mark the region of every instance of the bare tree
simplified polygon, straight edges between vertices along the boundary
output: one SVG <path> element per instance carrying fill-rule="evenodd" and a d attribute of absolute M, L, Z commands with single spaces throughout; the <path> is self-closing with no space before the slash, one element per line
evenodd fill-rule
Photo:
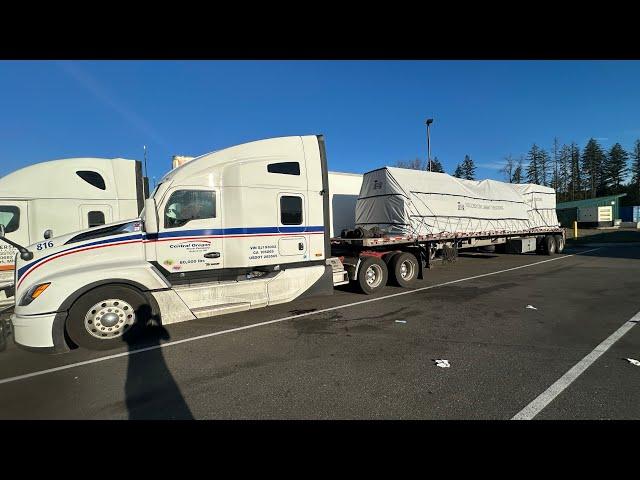
<path fill-rule="evenodd" d="M 513 174 L 516 167 L 515 162 L 511 154 L 510 154 L 504 158 L 505 162 L 504 166 L 498 171 L 503 174 L 507 182 L 513 183 Z"/>
<path fill-rule="evenodd" d="M 516 183 L 518 184 L 522 183 L 523 175 L 523 156 L 521 155 L 518 160 L 513 172 L 512 179 L 512 183 Z"/>
<path fill-rule="evenodd" d="M 394 166 L 400 168 L 419 170 L 426 170 L 427 164 L 426 166 L 426 162 L 418 158 L 413 159 L 415 160 L 406 161 L 402 160 L 396 161 Z"/>

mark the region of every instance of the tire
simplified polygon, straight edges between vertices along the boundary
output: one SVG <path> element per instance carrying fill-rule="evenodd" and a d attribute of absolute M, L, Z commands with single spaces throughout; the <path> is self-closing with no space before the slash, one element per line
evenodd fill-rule
<path fill-rule="evenodd" d="M 406 288 L 412 286 L 415 282 L 417 278 L 419 269 L 418 261 L 414 254 L 404 252 L 393 257 L 389 264 L 389 282 L 400 287 Z"/>
<path fill-rule="evenodd" d="M 144 296 L 136 290 L 130 287 L 119 285 L 98 287 L 84 294 L 71 307 L 66 323 L 66 330 L 71 340 L 78 346 L 92 350 L 106 350 L 119 347 L 126 343 L 130 343 L 137 338 L 150 317 L 150 308 Z"/>
<path fill-rule="evenodd" d="M 543 240 L 544 254 L 547 255 L 553 255 L 556 251 L 556 241 L 553 235 L 546 235 Z"/>
<path fill-rule="evenodd" d="M 6 320 L 4 320 L 0 319 L 0 352 L 4 351 L 6 349 L 7 345 L 7 338 L 9 334 L 8 332 L 9 332 L 7 325 Z"/>
<path fill-rule="evenodd" d="M 362 260 L 358 271 L 357 284 L 361 291 L 366 294 L 372 294 L 380 290 L 386 285 L 388 277 L 388 268 L 384 261 L 377 257 L 369 256 Z"/>
<path fill-rule="evenodd" d="M 392 259 L 394 257 L 398 255 L 403 252 L 394 251 L 386 254 L 382 256 L 382 259 L 387 266 L 388 270 L 390 270 L 390 266 L 389 266 Z"/>
<path fill-rule="evenodd" d="M 556 253 L 561 254 L 559 253 L 563 253 L 565 245 L 565 241 L 562 235 L 554 235 L 556 246 Z"/>

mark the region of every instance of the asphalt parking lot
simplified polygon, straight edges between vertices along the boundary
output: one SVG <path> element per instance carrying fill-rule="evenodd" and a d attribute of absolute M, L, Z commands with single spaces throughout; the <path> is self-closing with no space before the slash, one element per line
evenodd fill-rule
<path fill-rule="evenodd" d="M 0 419 L 143 419 L 147 418 L 246 419 L 509 419 L 519 415 L 537 419 L 640 419 L 640 368 L 624 359 L 640 359 L 640 330 L 632 319 L 640 310 L 640 246 L 576 247 L 556 256 L 475 254 L 462 255 L 455 263 L 437 266 L 411 291 L 388 286 L 376 296 L 366 296 L 343 289 L 330 296 L 303 299 L 269 308 L 182 323 L 155 330 L 141 342 L 108 352 L 75 351 L 62 355 L 45 355 L 22 351 L 12 344 L 0 355 Z M 450 368 L 438 368 L 435 359 L 448 359 Z"/>

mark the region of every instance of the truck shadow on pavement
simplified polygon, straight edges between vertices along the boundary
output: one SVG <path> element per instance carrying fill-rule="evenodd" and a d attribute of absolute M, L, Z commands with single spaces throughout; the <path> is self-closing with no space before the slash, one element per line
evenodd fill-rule
<path fill-rule="evenodd" d="M 147 327 L 142 338 L 135 340 L 123 336 L 131 353 L 128 357 L 127 375 L 125 385 L 125 401 L 130 420 L 152 420 L 165 419 L 186 420 L 195 419 L 186 402 L 165 361 L 162 349 L 157 347 L 163 342 L 170 339 L 169 333 L 162 325 L 156 324 Z M 145 352 L 134 353 L 135 351 L 148 348 Z"/>

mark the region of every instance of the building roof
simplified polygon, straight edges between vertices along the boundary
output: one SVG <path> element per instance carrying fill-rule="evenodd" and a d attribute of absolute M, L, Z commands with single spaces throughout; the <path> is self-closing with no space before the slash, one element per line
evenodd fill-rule
<path fill-rule="evenodd" d="M 556 209 L 560 209 L 584 206 L 605 203 L 609 203 L 612 201 L 617 201 L 621 197 L 628 195 L 625 193 L 619 194 L 585 199 L 566 202 L 560 202 L 556 204 Z"/>

